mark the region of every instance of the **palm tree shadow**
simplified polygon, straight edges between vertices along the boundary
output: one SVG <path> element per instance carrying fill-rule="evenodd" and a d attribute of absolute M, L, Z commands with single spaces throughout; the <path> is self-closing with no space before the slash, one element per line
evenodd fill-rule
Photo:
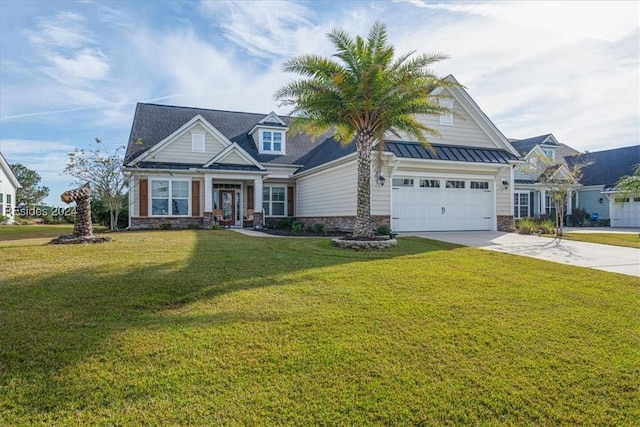
<path fill-rule="evenodd" d="M 109 351 L 106 342 L 114 335 L 131 328 L 163 327 L 169 324 L 179 328 L 265 320 L 264 315 L 234 311 L 208 315 L 180 316 L 177 309 L 201 300 L 211 300 L 237 291 L 288 285 L 297 280 L 290 277 L 292 273 L 348 263 L 381 260 L 427 252 L 452 249 L 457 246 L 423 239 L 404 239 L 398 249 L 382 252 L 354 252 L 332 247 L 328 239 L 259 239 L 222 232 L 197 231 L 193 249 L 183 260 L 153 261 L 153 257 L 177 248 L 155 249 L 142 245 L 124 261 L 110 261 L 109 252 L 122 250 L 116 241 L 100 247 L 99 259 L 80 254 L 63 262 L 76 267 L 54 274 L 35 274 L 4 281 L 0 287 L 0 387 L 7 390 L 6 399 L 14 405 L 32 413 L 46 413 L 61 404 L 60 393 L 77 394 L 72 385 L 58 379 L 60 372 L 87 359 Z M 7 384 L 28 384 L 29 394 L 7 386 Z M 54 255 L 58 247 L 52 246 L 45 249 Z M 58 251 L 60 257 L 70 256 L 68 251 Z"/>

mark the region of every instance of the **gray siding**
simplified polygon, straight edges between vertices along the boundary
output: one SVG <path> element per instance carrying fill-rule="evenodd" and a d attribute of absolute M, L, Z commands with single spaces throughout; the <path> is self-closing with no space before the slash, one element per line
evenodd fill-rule
<path fill-rule="evenodd" d="M 227 146 L 217 137 L 206 132 L 205 128 L 197 124 L 172 141 L 152 157 L 148 161 L 187 163 L 205 163 L 211 159 Z M 191 131 L 199 133 L 206 133 L 205 140 L 205 152 L 192 152 Z"/>
<path fill-rule="evenodd" d="M 606 196 L 599 192 L 603 189 L 599 188 L 600 189 L 594 189 L 578 190 L 578 201 L 577 208 L 584 208 L 589 214 L 598 213 L 599 219 L 606 219 L 610 218 L 609 206 L 609 202 Z M 602 203 L 600 203 L 600 199 L 602 199 Z"/>

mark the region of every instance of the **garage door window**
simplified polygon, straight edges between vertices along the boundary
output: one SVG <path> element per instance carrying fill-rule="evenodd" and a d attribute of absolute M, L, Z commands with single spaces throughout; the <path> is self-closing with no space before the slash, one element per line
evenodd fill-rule
<path fill-rule="evenodd" d="M 489 183 L 486 181 L 471 181 L 470 183 L 470 187 L 471 189 L 475 189 L 488 190 L 489 188 Z"/>
<path fill-rule="evenodd" d="M 393 178 L 392 182 L 392 186 L 397 187 L 413 187 L 414 185 L 414 181 L 413 179 L 403 178 Z"/>
<path fill-rule="evenodd" d="M 446 183 L 446 188 L 463 189 L 465 188 L 465 181 L 449 180 L 447 180 Z"/>
<path fill-rule="evenodd" d="M 419 184 L 421 188 L 440 188 L 440 180 L 420 179 Z"/>

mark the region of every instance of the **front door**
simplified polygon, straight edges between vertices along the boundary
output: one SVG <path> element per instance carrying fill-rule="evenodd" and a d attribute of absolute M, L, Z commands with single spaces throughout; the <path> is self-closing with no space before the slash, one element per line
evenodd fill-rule
<path fill-rule="evenodd" d="M 235 225 L 236 221 L 235 220 L 236 217 L 235 212 L 235 190 L 220 190 L 219 194 L 220 199 L 219 203 L 222 211 L 223 220 L 225 221 L 225 225 Z"/>

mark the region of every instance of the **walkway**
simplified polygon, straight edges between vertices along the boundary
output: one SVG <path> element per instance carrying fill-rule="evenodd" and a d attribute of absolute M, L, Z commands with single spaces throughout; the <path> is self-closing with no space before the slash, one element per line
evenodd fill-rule
<path fill-rule="evenodd" d="M 566 240 L 557 241 L 551 238 L 500 232 L 473 231 L 471 232 L 425 232 L 399 233 L 398 236 L 415 236 L 489 250 L 536 258 L 564 264 L 590 268 L 640 277 L 640 249 Z M 638 233 L 637 229 L 622 231 L 618 228 L 617 232 L 631 232 Z M 601 232 L 613 232 L 613 230 L 600 228 Z M 565 229 L 565 232 L 573 232 L 577 229 Z"/>

